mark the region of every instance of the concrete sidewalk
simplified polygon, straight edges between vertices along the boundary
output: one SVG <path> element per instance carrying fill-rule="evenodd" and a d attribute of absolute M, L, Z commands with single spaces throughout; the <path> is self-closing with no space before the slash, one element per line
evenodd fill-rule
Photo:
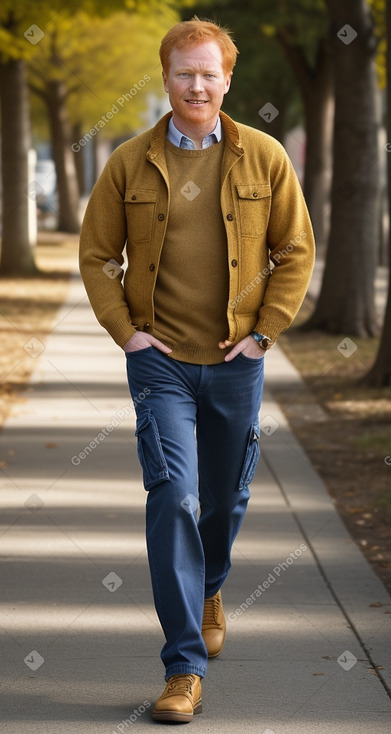
<path fill-rule="evenodd" d="M 24 402 L 18 402 L 1 435 L 2 560 L 1 575 L 1 732 L 19 734 L 27 724 L 29 734 L 107 734 L 136 730 L 156 732 L 163 725 L 152 722 L 152 705 L 163 689 L 163 667 L 159 658 L 163 638 L 153 605 L 144 539 L 144 507 L 146 498 L 136 452 L 134 417 L 126 382 L 124 356 L 95 321 L 79 278 L 75 278 L 67 301 L 44 348 L 33 336 L 23 358 L 36 360 L 36 369 Z M 288 381 L 303 391 L 298 375 L 277 346 L 267 356 L 265 397 L 262 408 L 262 456 L 252 488 L 252 500 L 233 552 L 233 568 L 222 590 L 229 631 L 222 655 L 211 662 L 203 686 L 204 712 L 189 725 L 194 732 L 286 734 L 369 734 L 389 734 L 391 727 L 391 635 L 391 599 L 346 531 L 324 487 L 272 397 L 272 389 Z"/>

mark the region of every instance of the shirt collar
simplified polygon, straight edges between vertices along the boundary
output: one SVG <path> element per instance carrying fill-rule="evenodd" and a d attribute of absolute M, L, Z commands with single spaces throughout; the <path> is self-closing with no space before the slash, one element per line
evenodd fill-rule
<path fill-rule="evenodd" d="M 167 138 L 171 143 L 177 147 L 180 147 L 182 137 L 189 137 L 182 133 L 178 130 L 173 122 L 172 116 L 169 121 L 167 132 Z M 220 116 L 219 116 L 215 127 L 208 135 L 204 137 L 203 141 L 211 135 L 215 135 L 216 139 L 216 142 L 220 142 L 222 138 L 222 128 Z"/>

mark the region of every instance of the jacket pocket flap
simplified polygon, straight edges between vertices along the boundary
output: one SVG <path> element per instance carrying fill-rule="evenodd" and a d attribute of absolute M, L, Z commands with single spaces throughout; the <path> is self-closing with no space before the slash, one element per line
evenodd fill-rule
<path fill-rule="evenodd" d="M 241 185 L 237 184 L 236 188 L 239 198 L 244 199 L 248 199 L 255 200 L 272 196 L 271 195 L 271 190 L 269 184 L 263 184 Z"/>
<path fill-rule="evenodd" d="M 127 203 L 137 204 L 138 203 L 151 203 L 156 202 L 157 198 L 157 192 L 152 190 L 126 189 L 124 200 Z"/>

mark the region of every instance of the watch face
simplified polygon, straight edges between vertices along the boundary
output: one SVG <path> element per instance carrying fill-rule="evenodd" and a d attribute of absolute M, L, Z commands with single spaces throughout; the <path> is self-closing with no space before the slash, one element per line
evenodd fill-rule
<path fill-rule="evenodd" d="M 271 347 L 272 343 L 272 339 L 264 335 L 260 334 L 256 332 L 252 332 L 252 335 L 254 338 L 263 349 L 266 350 Z"/>

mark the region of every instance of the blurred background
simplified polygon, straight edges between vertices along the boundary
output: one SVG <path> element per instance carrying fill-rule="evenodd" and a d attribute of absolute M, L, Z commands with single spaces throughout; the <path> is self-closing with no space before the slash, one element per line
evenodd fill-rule
<path fill-rule="evenodd" d="M 170 107 L 162 87 L 158 52 L 161 38 L 172 25 L 195 14 L 229 27 L 240 52 L 231 88 L 222 108 L 236 120 L 271 134 L 285 146 L 293 162 L 304 191 L 317 240 L 317 261 L 308 296 L 294 326 L 279 342 L 308 385 L 302 396 L 293 398 L 288 386 L 281 385 L 279 398 L 298 435 L 325 481 L 352 533 L 384 580 L 391 581 L 391 466 L 391 306 L 389 272 L 390 255 L 391 145 L 391 62 L 386 43 L 391 31 L 391 9 L 386 0 L 219 0 L 158 0 L 1 0 L 0 15 L 1 178 L 0 335 L 0 406 L 3 419 L 34 368 L 23 353 L 29 333 L 46 337 L 57 309 L 66 294 L 69 274 L 76 269 L 77 237 L 89 194 L 110 153 L 124 141 L 155 124 Z"/>

